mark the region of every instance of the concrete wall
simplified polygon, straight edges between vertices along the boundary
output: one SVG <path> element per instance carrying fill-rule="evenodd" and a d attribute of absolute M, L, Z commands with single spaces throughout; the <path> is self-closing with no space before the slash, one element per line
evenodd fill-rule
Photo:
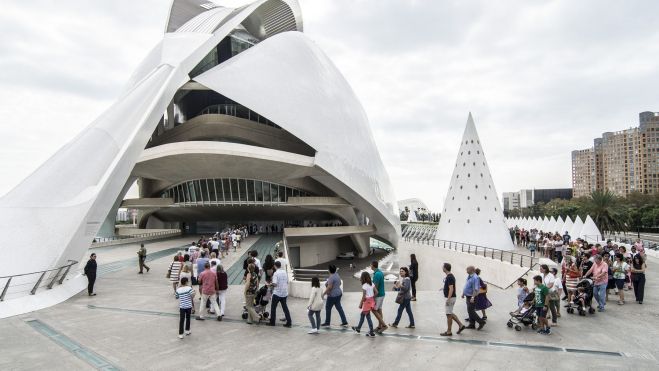
<path fill-rule="evenodd" d="M 405 266 L 409 265 L 411 253 L 415 253 L 419 264 L 419 280 L 417 284 L 417 290 L 438 290 L 442 288 L 443 277 L 442 268 L 443 263 L 447 262 L 452 265 L 452 271 L 456 277 L 459 293 L 461 291 L 466 279 L 466 267 L 472 265 L 482 270 L 481 279 L 497 287 L 505 288 L 516 282 L 517 278 L 524 276 L 530 269 L 492 259 L 443 248 L 404 242 L 399 245 L 399 266 Z"/>
<path fill-rule="evenodd" d="M 300 246 L 300 267 L 306 267 L 313 266 L 327 261 L 334 260 L 340 252 L 340 244 L 338 239 L 324 239 L 320 240 L 306 241 L 292 244 L 288 246 Z"/>

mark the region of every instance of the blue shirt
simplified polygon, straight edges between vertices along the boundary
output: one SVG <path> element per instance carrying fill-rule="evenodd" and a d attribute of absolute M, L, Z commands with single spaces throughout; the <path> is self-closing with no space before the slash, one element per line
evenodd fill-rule
<path fill-rule="evenodd" d="M 205 269 L 205 263 L 209 262 L 209 259 L 204 257 L 205 258 L 198 258 L 196 262 L 197 268 L 197 274 L 200 275 Z"/>
<path fill-rule="evenodd" d="M 471 297 L 477 295 L 480 289 L 480 283 L 479 278 L 475 273 L 468 276 L 465 286 L 463 289 L 463 295 Z"/>

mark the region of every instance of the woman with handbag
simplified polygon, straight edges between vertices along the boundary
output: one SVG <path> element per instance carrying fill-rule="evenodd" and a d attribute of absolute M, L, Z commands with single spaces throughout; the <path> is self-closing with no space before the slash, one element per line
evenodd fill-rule
<path fill-rule="evenodd" d="M 321 325 L 320 318 L 320 313 L 324 305 L 323 298 L 323 291 L 320 287 L 320 282 L 318 277 L 313 277 L 311 281 L 311 291 L 307 307 L 308 313 L 308 317 L 310 321 L 312 329 L 307 334 L 318 334 Z M 267 263 L 267 257 L 266 260 Z"/>
<path fill-rule="evenodd" d="M 411 290 L 411 280 L 409 276 L 409 269 L 406 267 L 402 267 L 399 272 L 400 274 L 400 279 L 394 283 L 394 290 L 399 291 L 395 301 L 399 306 L 395 321 L 389 325 L 390 327 L 397 328 L 404 309 L 407 312 L 410 324 L 405 328 L 415 328 L 415 324 L 411 306 L 411 301 L 412 297 Z"/>
<path fill-rule="evenodd" d="M 179 284 L 180 277 L 180 273 L 183 265 L 179 260 L 178 255 L 175 255 L 172 263 L 171 263 L 166 276 L 172 284 L 175 296 L 176 296 L 176 291 Z"/>
<path fill-rule="evenodd" d="M 369 327 L 369 332 L 365 335 L 368 337 L 375 337 L 373 329 L 373 325 L 370 314 L 371 310 L 375 307 L 375 296 L 377 293 L 377 289 L 372 282 L 370 274 L 364 271 L 361 275 L 360 279 L 362 286 L 362 297 L 359 306 L 361 310 L 360 319 L 357 327 L 352 327 L 353 331 L 360 334 L 361 326 L 363 325 L 364 319 L 366 319 Z"/>
<path fill-rule="evenodd" d="M 475 299 L 475 309 L 476 311 L 480 310 L 482 313 L 482 317 L 481 317 L 484 321 L 487 320 L 486 309 L 492 306 L 492 303 L 488 300 L 487 295 L 487 285 L 480 277 L 481 270 L 477 267 L 474 271 L 478 277 L 480 285 L 479 291 Z"/>

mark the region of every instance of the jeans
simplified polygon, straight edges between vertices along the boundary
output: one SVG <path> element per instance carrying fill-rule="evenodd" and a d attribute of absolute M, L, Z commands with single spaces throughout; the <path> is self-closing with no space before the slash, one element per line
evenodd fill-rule
<path fill-rule="evenodd" d="M 276 312 L 277 306 L 280 302 L 286 319 L 286 326 L 290 326 L 292 321 L 290 315 L 286 300 L 288 297 L 280 297 L 276 295 L 272 295 L 271 311 L 270 316 L 270 322 L 271 326 L 275 326 Z"/>
<path fill-rule="evenodd" d="M 414 326 L 415 324 L 413 315 L 411 307 L 411 299 L 405 299 L 404 298 L 403 303 L 399 304 L 398 310 L 396 318 L 394 322 L 394 325 L 398 325 L 399 322 L 401 318 L 404 309 L 407 312 L 410 324 L 410 326 Z M 369 321 L 370 323 L 370 319 L 369 317 Z"/>
<path fill-rule="evenodd" d="M 320 329 L 320 323 L 321 325 L 320 318 L 320 311 L 315 311 L 309 310 L 308 313 L 308 317 L 310 321 L 312 329 Z M 314 319 L 315 316 L 315 321 Z"/>
<path fill-rule="evenodd" d="M 226 291 L 228 290 L 219 290 L 217 294 L 217 301 L 219 305 L 220 310 L 218 314 L 223 316 L 225 312 L 226 300 Z"/>
<path fill-rule="evenodd" d="M 604 309 L 604 308 L 606 304 L 606 289 L 608 281 L 604 283 L 599 285 L 594 285 L 594 296 L 598 303 L 598 309 Z"/>
<path fill-rule="evenodd" d="M 632 276 L 632 280 L 634 291 L 635 296 L 635 300 L 638 302 L 642 302 L 644 297 L 644 288 L 646 279 L 644 273 L 633 273 Z"/>
<path fill-rule="evenodd" d="M 348 323 L 344 312 L 341 303 L 341 299 L 342 295 L 335 296 L 337 297 L 332 297 L 328 296 L 326 302 L 326 313 L 324 325 L 330 325 L 331 317 L 331 310 L 334 305 L 340 316 L 341 320 L 341 324 L 343 325 Z"/>
<path fill-rule="evenodd" d="M 416 277 L 412 278 L 411 283 L 412 293 L 412 297 L 416 298 L 416 283 L 418 279 L 418 277 L 414 276 Z"/>
<path fill-rule="evenodd" d="M 219 318 L 220 314 L 220 311 L 217 302 L 216 294 L 215 293 L 211 295 L 202 293 L 200 301 L 200 305 L 198 315 L 199 318 L 204 318 L 205 316 L 204 309 L 206 306 L 207 301 L 210 300 L 210 302 L 215 313 Z"/>
<path fill-rule="evenodd" d="M 485 322 L 480 318 L 476 312 L 475 307 L 475 301 L 473 304 L 471 301 L 472 296 L 466 296 L 466 301 L 468 314 L 470 325 L 470 326 L 474 326 L 476 322 L 477 323 L 481 324 Z"/>
<path fill-rule="evenodd" d="M 191 314 L 192 308 L 185 308 L 187 309 L 180 308 L 179 327 L 179 335 L 182 335 L 184 332 L 184 323 L 185 325 L 185 331 L 190 331 L 190 324 Z"/>
<path fill-rule="evenodd" d="M 96 274 L 89 274 L 87 275 L 88 283 L 88 288 L 87 286 L 88 294 L 91 295 L 94 291 L 94 285 L 96 278 Z"/>
<path fill-rule="evenodd" d="M 369 312 L 366 313 L 362 312 L 361 313 L 359 322 L 357 326 L 357 330 L 360 330 L 365 318 L 366 318 L 369 328 L 369 333 L 373 333 L 373 325 L 372 320 Z M 410 313 L 412 312 L 407 312 Z"/>

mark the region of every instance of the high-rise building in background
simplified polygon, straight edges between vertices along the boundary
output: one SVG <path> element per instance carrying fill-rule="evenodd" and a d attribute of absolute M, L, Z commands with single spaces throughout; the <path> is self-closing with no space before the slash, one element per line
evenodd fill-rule
<path fill-rule="evenodd" d="M 659 112 L 641 112 L 639 116 L 639 127 L 613 132 L 604 132 L 601 138 L 595 138 L 593 148 L 572 151 L 572 173 L 574 197 L 583 197 L 596 190 L 608 190 L 620 196 L 625 196 L 631 192 L 654 193 L 659 189 L 659 152 Z"/>
<path fill-rule="evenodd" d="M 530 207 L 538 203 L 545 203 L 545 204 L 554 199 L 571 199 L 573 195 L 573 190 L 570 188 L 562 188 L 558 189 L 523 189 L 517 192 L 503 192 L 503 210 L 506 212 L 517 209 L 521 209 Z"/>

